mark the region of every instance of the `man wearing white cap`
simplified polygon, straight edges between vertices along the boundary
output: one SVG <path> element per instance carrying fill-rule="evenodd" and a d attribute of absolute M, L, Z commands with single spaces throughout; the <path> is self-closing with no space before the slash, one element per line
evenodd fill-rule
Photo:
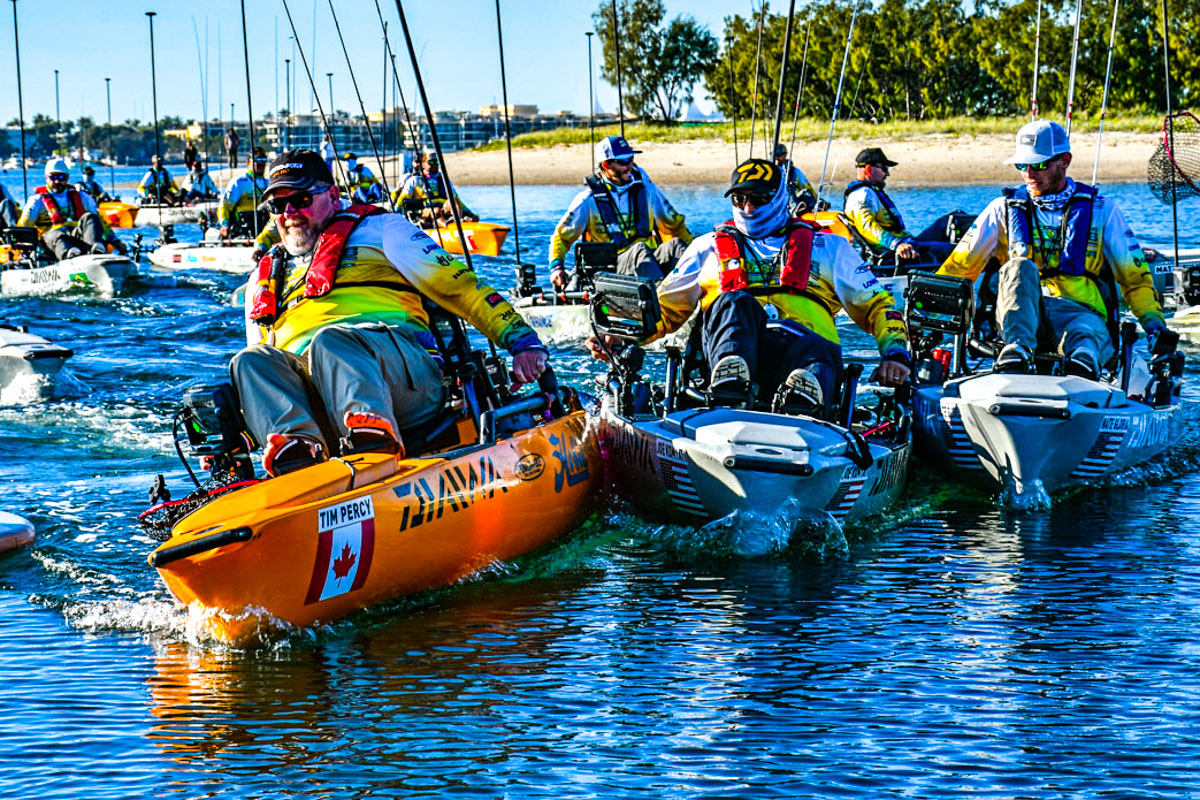
<path fill-rule="evenodd" d="M 1025 373 L 1031 370 L 1036 349 L 1063 355 L 1063 372 L 1095 379 L 1116 353 L 1117 284 L 1124 300 L 1149 336 L 1167 329 L 1143 251 L 1115 201 L 1065 176 L 1072 159 L 1067 133 L 1059 124 L 1043 119 L 1026 124 L 1016 134 L 1016 152 L 1004 163 L 1013 164 L 1022 175 L 1024 185 L 1007 189 L 983 211 L 938 272 L 975 279 L 994 255 L 1006 260 L 999 272 L 997 320 L 1005 346 L 995 361 L 996 371 Z"/>
<path fill-rule="evenodd" d="M 686 225 L 684 216 L 676 211 L 655 184 L 649 181 L 633 162 L 636 151 L 621 136 L 609 136 L 597 143 L 595 150 L 598 172 L 583 179 L 587 187 L 576 196 L 554 231 L 549 248 L 549 264 L 552 283 L 561 289 L 570 282 L 564 260 L 573 243 L 580 238 L 592 242 L 611 242 L 618 250 L 617 272 L 659 280 L 671 269 L 693 237 Z"/>
<path fill-rule="evenodd" d="M 88 253 L 101 254 L 109 252 L 105 243 L 111 241 L 117 251 L 123 253 L 126 247 L 115 238 L 111 229 L 98 213 L 98 207 L 91 195 L 81 192 L 69 184 L 69 169 L 64 159 L 56 158 L 48 162 L 45 169 L 46 185 L 37 188 L 27 201 L 17 225 L 37 228 L 45 246 L 60 261 Z"/>

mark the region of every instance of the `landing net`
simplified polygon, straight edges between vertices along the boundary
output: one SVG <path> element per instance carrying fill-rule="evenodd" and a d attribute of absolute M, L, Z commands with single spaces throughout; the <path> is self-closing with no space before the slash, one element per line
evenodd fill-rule
<path fill-rule="evenodd" d="M 1150 190 L 1160 202 L 1169 205 L 1177 200 L 1200 195 L 1200 120 L 1189 111 L 1180 111 L 1164 119 L 1163 123 L 1162 136 L 1154 153 L 1149 160 L 1147 176 Z"/>

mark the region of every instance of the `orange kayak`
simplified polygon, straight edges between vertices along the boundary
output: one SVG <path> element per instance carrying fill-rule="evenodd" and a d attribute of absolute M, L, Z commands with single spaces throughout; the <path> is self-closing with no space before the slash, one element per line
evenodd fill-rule
<path fill-rule="evenodd" d="M 99 203 L 99 210 L 101 215 L 112 228 L 130 228 L 135 227 L 139 206 L 118 201 Z"/>
<path fill-rule="evenodd" d="M 821 212 L 803 214 L 801 219 L 817 225 L 826 232 L 841 236 L 849 241 L 853 242 L 852 235 L 842 219 L 840 213 L 835 211 L 821 211 Z"/>
<path fill-rule="evenodd" d="M 489 256 L 498 256 L 510 229 L 509 227 L 493 223 L 479 222 L 463 222 L 462 226 L 471 253 Z M 460 254 L 464 252 L 459 237 L 457 228 L 453 223 L 447 226 L 425 231 L 435 242 L 439 242 L 445 250 L 451 253 Z"/>
<path fill-rule="evenodd" d="M 332 622 L 357 610 L 405 595 L 453 583 L 493 564 L 533 551 L 566 534 L 587 519 L 603 479 L 599 449 L 593 434 L 585 431 L 585 412 L 578 410 L 489 444 L 472 444 L 428 457 L 401 459 L 376 452 L 329 461 L 227 492 L 175 523 L 170 538 L 148 556 L 179 602 L 199 605 L 209 632 L 228 643 L 243 644 L 278 630 Z"/>

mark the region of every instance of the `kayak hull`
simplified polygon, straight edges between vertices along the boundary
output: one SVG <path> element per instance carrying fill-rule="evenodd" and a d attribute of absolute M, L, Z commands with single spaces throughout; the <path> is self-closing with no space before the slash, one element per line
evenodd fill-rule
<path fill-rule="evenodd" d="M 193 269 L 207 269 L 236 274 L 245 274 L 254 268 L 255 264 L 252 254 L 254 250 L 254 245 L 228 245 L 217 242 L 202 242 L 195 244 L 176 242 L 158 247 L 147 256 L 151 264 L 161 269 L 170 270 Z"/>
<path fill-rule="evenodd" d="M 471 253 L 487 256 L 498 256 L 510 229 L 506 226 L 493 223 L 479 222 L 462 222 L 463 232 L 467 239 L 469 249 Z M 463 255 L 464 249 L 455 224 L 425 231 L 428 235 L 448 252 Z"/>
<path fill-rule="evenodd" d="M 944 386 L 925 386 L 914 392 L 914 441 L 920 453 L 954 474 L 1003 495 L 1004 502 L 1020 506 L 1047 506 L 1051 493 L 1096 481 L 1154 458 L 1178 440 L 1183 429 L 1179 403 L 1157 408 L 1129 398 L 1119 389 L 1104 383 L 1071 376 L 985 374 L 951 380 Z"/>
<path fill-rule="evenodd" d="M 111 228 L 132 228 L 136 226 L 139 209 L 136 205 L 115 201 L 100 203 L 98 207 L 100 214 Z"/>
<path fill-rule="evenodd" d="M 616 490 L 644 512 L 675 522 L 702 524 L 740 511 L 761 518 L 794 522 L 843 523 L 880 513 L 894 502 L 905 484 L 911 447 L 908 441 L 892 445 L 870 442 L 870 465 L 858 466 L 850 458 L 850 443 L 844 429 L 810 418 L 718 407 L 674 412 L 665 417 L 627 418 L 616 413 L 607 398 L 597 413 L 607 478 Z"/>
<path fill-rule="evenodd" d="M 35 539 L 35 527 L 26 519 L 11 513 L 0 511 L 0 553 L 4 553 L 30 543 Z"/>
<path fill-rule="evenodd" d="M 73 355 L 71 350 L 54 344 L 42 337 L 8 327 L 0 325 L 0 405 L 17 399 L 9 395 L 18 395 L 22 401 L 31 401 L 52 396 L 55 390 L 57 376 L 68 358 Z"/>
<path fill-rule="evenodd" d="M 218 204 L 214 201 L 208 201 L 189 206 L 146 205 L 138 207 L 136 222 L 140 226 L 151 226 L 160 227 L 168 225 L 195 223 L 203 221 L 211 221 L 215 219 Z"/>
<path fill-rule="evenodd" d="M 466 447 L 442 456 L 397 461 L 393 455 L 367 454 L 334 460 L 230 492 L 177 522 L 170 537 L 149 558 L 179 602 L 220 611 L 207 616 L 209 628 L 217 637 L 236 643 L 255 638 L 263 626 L 283 622 L 302 627 L 331 622 L 360 609 L 415 592 L 450 584 L 488 567 L 545 546 L 581 523 L 590 514 L 603 474 L 596 440 L 585 432 L 584 412 L 578 411 L 491 445 Z"/>
<path fill-rule="evenodd" d="M 53 264 L 26 269 L 11 268 L 0 271 L 0 295 L 45 295 L 72 292 L 87 292 L 103 296 L 112 296 L 122 293 L 130 281 L 137 276 L 137 267 L 128 257 L 110 254 L 106 255 L 83 255 Z"/>

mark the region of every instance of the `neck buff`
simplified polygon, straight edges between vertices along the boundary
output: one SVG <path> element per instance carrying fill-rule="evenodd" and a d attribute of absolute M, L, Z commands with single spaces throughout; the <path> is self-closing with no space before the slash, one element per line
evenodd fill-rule
<path fill-rule="evenodd" d="M 765 206 L 755 209 L 753 213 L 747 213 L 736 205 L 732 205 L 733 219 L 738 230 L 751 239 L 761 239 L 783 228 L 789 220 L 788 203 L 788 194 L 786 190 L 785 181 L 781 181 L 776 193 L 770 202 Z"/>
<path fill-rule="evenodd" d="M 1062 211 L 1068 201 L 1075 191 L 1076 185 L 1073 179 L 1067 178 L 1064 189 L 1059 193 L 1037 197 L 1029 196 L 1033 203 L 1039 209 L 1050 212 L 1058 212 Z"/>

